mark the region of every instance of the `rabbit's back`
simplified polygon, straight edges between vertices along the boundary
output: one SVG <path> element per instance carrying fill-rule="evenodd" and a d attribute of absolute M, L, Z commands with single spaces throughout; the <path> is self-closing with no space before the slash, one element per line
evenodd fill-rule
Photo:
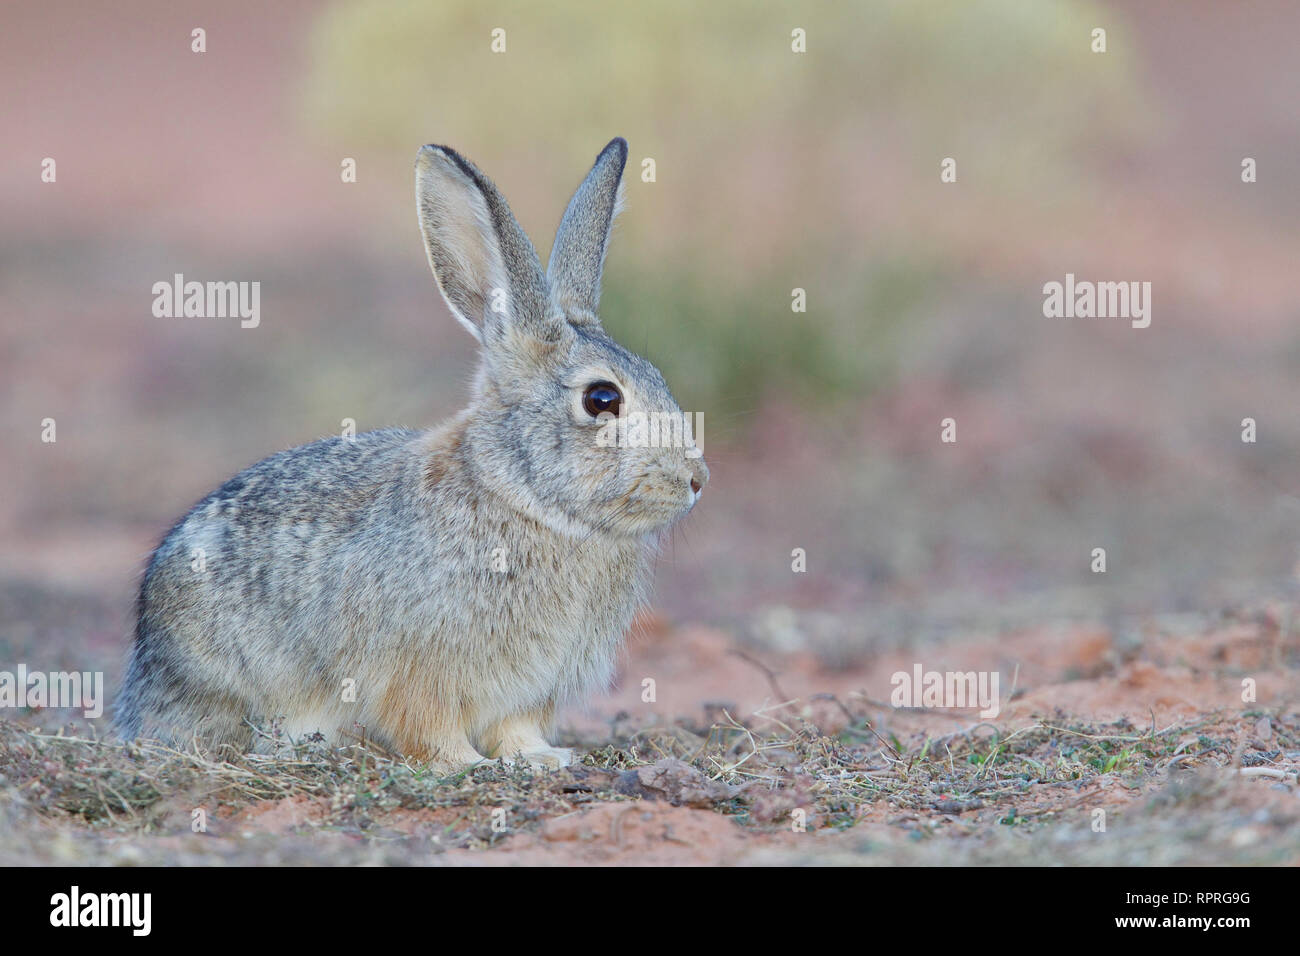
<path fill-rule="evenodd" d="M 402 480 L 410 465 L 409 446 L 421 433 L 405 429 L 384 429 L 346 438 L 328 438 L 281 452 L 244 469 L 198 503 L 169 531 L 152 555 L 139 592 L 136 640 L 119 704 L 118 722 L 133 737 L 147 724 L 181 726 L 188 719 L 236 709 L 247 712 L 244 699 L 274 702 L 293 695 L 293 688 L 338 680 L 342 660 L 329 638 L 346 597 L 340 576 L 349 554 L 365 551 L 364 538 L 383 526 L 383 517 L 405 509 Z M 217 738 L 246 736 L 237 726 L 211 728 Z M 285 673 L 284 664 L 296 661 L 297 673 Z"/>
<path fill-rule="evenodd" d="M 247 606 L 273 605 L 289 597 L 302 599 L 332 583 L 316 572 L 325 569 L 361 535 L 381 525 L 383 516 L 410 507 L 402 479 L 410 466 L 410 446 L 422 433 L 405 429 L 384 429 L 346 438 L 327 438 L 281 452 L 244 469 L 197 504 L 164 537 L 146 570 L 144 596 L 162 598 L 171 592 L 219 591 L 223 600 L 237 600 Z"/>

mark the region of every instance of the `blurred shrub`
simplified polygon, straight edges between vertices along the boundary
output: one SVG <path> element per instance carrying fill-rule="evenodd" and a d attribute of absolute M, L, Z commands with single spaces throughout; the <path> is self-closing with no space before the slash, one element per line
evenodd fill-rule
<path fill-rule="evenodd" d="M 612 252 L 602 311 L 609 327 L 635 348 L 647 344 L 675 387 L 697 391 L 697 402 L 750 404 L 768 387 L 826 395 L 859 395 L 890 368 L 891 350 L 908 324 L 923 320 L 932 289 L 954 274 L 962 251 L 937 246 L 934 226 L 945 214 L 935 201 L 939 158 L 957 154 L 993 216 L 1012 203 L 1031 206 L 1041 185 L 1053 196 L 1088 196 L 1086 158 L 1139 137 L 1150 117 L 1133 91 L 1123 23 L 1113 11 L 1073 0 L 879 0 L 873 3 L 662 0 L 653 4 L 582 2 L 473 4 L 396 0 L 336 4 L 320 17 L 312 39 L 303 110 L 310 124 L 325 137 L 407 158 L 425 141 L 447 142 L 461 148 L 500 181 L 525 225 L 546 215 L 553 224 L 582 171 L 611 135 L 625 135 L 633 147 L 628 172 L 632 213 L 623 217 Z M 790 312 L 790 289 L 809 289 L 809 313 Z M 1090 52 L 1090 31 L 1108 27 L 1109 54 Z M 656 183 L 640 182 L 640 159 L 649 155 L 658 163 Z M 791 53 L 791 29 L 806 29 L 808 53 Z M 490 51 L 493 29 L 505 29 L 506 53 Z M 895 211 L 885 236 L 874 213 L 884 206 Z M 409 225 L 409 208 L 394 222 Z"/>
<path fill-rule="evenodd" d="M 891 381 L 898 337 L 911 322 L 922 321 L 926 305 L 938 294 L 939 275 L 924 263 L 888 260 L 869 263 L 847 281 L 811 293 L 810 313 L 793 313 L 788 290 L 771 287 L 771 282 L 733 288 L 704 273 L 678 270 L 668 279 L 642 270 L 619 270 L 605 288 L 601 310 L 605 326 L 615 338 L 649 358 L 663 370 L 680 403 L 690 411 L 708 409 L 716 438 L 731 432 L 768 392 L 779 393 L 811 411 L 833 412 L 847 396 L 861 396 L 865 389 Z M 830 301 L 818 298 L 828 293 L 837 297 Z"/>

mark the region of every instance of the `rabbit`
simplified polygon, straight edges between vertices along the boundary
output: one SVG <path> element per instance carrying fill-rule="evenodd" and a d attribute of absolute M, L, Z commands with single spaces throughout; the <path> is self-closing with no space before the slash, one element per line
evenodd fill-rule
<path fill-rule="evenodd" d="M 497 188 L 478 168 L 451 148 L 429 144 L 418 151 L 415 178 L 418 220 L 436 283 L 453 316 L 473 334 L 481 348 L 467 408 L 428 431 L 393 428 L 322 440 L 281 452 L 245 469 L 193 507 L 153 551 L 138 594 L 136 632 L 115 716 L 121 734 L 256 750 L 258 721 L 271 721 L 291 740 L 364 736 L 402 755 L 441 767 L 462 768 L 495 757 L 548 769 L 570 764 L 575 754 L 549 742 L 558 709 L 610 684 L 616 658 L 635 613 L 645 602 L 661 538 L 697 504 L 709 475 L 704 459 L 689 440 L 681 447 L 642 447 L 600 439 L 607 424 L 635 412 L 682 415 L 658 368 L 610 339 L 596 316 L 602 272 L 613 220 L 621 206 L 628 144 L 617 137 L 602 150 L 562 216 L 546 270 Z"/>

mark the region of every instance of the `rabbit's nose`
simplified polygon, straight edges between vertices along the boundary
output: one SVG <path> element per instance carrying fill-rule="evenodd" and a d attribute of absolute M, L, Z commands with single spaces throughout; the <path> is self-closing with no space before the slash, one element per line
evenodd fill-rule
<path fill-rule="evenodd" d="M 690 473 L 689 485 L 693 494 L 698 497 L 702 490 L 709 480 L 709 472 L 707 467 L 701 459 L 697 458 L 689 460 L 688 465 Z"/>

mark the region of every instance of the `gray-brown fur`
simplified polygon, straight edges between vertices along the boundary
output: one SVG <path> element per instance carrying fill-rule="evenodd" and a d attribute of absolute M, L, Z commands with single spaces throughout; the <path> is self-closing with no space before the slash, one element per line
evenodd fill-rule
<path fill-rule="evenodd" d="M 702 458 L 688 458 L 682 448 L 600 447 L 597 424 L 581 408 L 582 389 L 595 380 L 619 384 L 628 410 L 680 413 L 657 368 L 608 339 L 593 311 L 627 146 L 618 139 L 605 149 L 565 213 L 548 276 L 498 191 L 482 173 L 449 149 L 424 146 L 417 161 L 417 209 L 435 277 L 453 311 L 484 343 L 469 408 L 431 431 L 392 429 L 323 440 L 277 454 L 243 471 L 193 508 L 166 536 L 151 559 L 141 588 L 136 640 L 118 706 L 118 725 L 127 737 L 145 733 L 245 747 L 253 743 L 249 722 L 279 719 L 289 736 L 357 729 L 404 753 L 454 766 L 497 755 L 554 767 L 572 757 L 544 739 L 558 707 L 606 684 L 635 609 L 645 600 L 656 544 L 664 531 L 691 508 L 708 476 Z M 492 311 L 493 289 L 508 288 L 506 311 Z M 354 682 L 356 701 L 344 700 L 345 682 Z"/>
<path fill-rule="evenodd" d="M 599 301 L 600 283 L 611 224 L 622 204 L 621 179 L 627 156 L 627 144 L 621 139 L 615 139 L 602 151 L 589 175 L 579 187 L 569 204 L 559 227 L 548 264 L 547 275 L 553 287 L 562 290 L 560 304 L 568 310 L 594 314 Z M 599 243 L 591 242 L 591 237 L 604 237 Z"/>

